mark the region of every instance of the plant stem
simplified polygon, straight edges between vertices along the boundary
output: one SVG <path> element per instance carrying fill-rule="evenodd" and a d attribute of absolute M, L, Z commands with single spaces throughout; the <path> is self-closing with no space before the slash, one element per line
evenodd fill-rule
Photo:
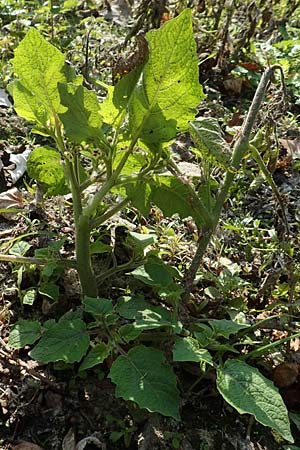
<path fill-rule="evenodd" d="M 13 255 L 1 254 L 0 252 L 0 261 L 16 263 L 23 264 L 32 264 L 39 265 L 43 266 L 48 264 L 53 261 L 54 262 L 58 265 L 62 265 L 66 267 L 76 267 L 76 261 L 70 260 L 64 260 L 56 259 L 58 260 L 53 260 L 42 258 L 38 258 L 22 256 Z"/>
<path fill-rule="evenodd" d="M 243 159 L 249 148 L 249 143 L 251 132 L 256 120 L 261 104 L 263 100 L 270 81 L 273 76 L 276 69 L 282 70 L 281 66 L 275 65 L 267 68 L 261 79 L 238 138 L 234 146 L 233 151 L 231 165 L 231 169 L 226 172 L 224 181 L 219 190 L 212 213 L 212 225 L 203 231 L 202 236 L 199 238 L 196 252 L 189 268 L 185 276 L 185 290 L 183 296 L 183 300 L 186 304 L 189 300 L 195 278 L 203 256 L 214 232 L 218 224 L 223 206 L 236 173 L 240 167 L 241 160 Z"/>

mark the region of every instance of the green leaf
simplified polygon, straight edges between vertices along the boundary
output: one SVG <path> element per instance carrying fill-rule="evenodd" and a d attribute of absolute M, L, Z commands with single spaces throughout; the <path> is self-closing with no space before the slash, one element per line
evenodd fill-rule
<path fill-rule="evenodd" d="M 105 343 L 101 342 L 97 344 L 92 348 L 84 359 L 79 368 L 79 371 L 87 370 L 88 369 L 94 367 L 94 366 L 102 363 L 107 357 L 110 353 L 110 351 Z"/>
<path fill-rule="evenodd" d="M 97 240 L 90 245 L 90 250 L 91 254 L 99 254 L 110 253 L 112 252 L 112 248 L 110 245 L 104 244 L 101 240 Z"/>
<path fill-rule="evenodd" d="M 13 326 L 9 336 L 8 345 L 13 348 L 18 349 L 30 344 L 32 344 L 40 337 L 41 333 L 41 327 L 38 321 L 23 320 L 21 319 Z"/>
<path fill-rule="evenodd" d="M 152 192 L 150 184 L 146 182 L 137 182 L 135 183 L 130 183 L 125 186 L 127 196 L 133 206 L 139 210 L 144 216 L 148 216 L 151 206 L 151 194 Z"/>
<path fill-rule="evenodd" d="M 73 363 L 80 360 L 85 354 L 89 345 L 89 336 L 87 332 L 85 323 L 79 319 L 75 319 L 73 320 L 61 320 L 57 323 L 51 323 L 51 325 L 44 333 L 38 344 L 30 351 L 30 357 L 43 363 L 55 362 L 61 360 L 67 363 Z"/>
<path fill-rule="evenodd" d="M 201 348 L 197 340 L 190 337 L 184 338 L 177 338 L 174 345 L 173 350 L 173 361 L 187 361 L 200 362 L 204 362 L 208 364 L 213 365 L 212 357 L 209 352 L 205 349 Z"/>
<path fill-rule="evenodd" d="M 45 187 L 47 192 L 49 195 L 64 194 L 66 191 L 65 176 L 61 161 L 60 155 L 58 151 L 49 147 L 43 147 L 41 148 L 35 148 L 32 152 L 27 162 L 27 171 L 29 176 L 34 179 Z"/>
<path fill-rule="evenodd" d="M 249 324 L 241 324 L 230 320 L 222 319 L 223 320 L 211 319 L 213 320 L 208 320 L 209 325 L 211 326 L 215 334 L 216 335 L 220 335 L 228 339 L 229 339 L 230 335 L 236 333 L 241 330 L 249 327 Z"/>
<path fill-rule="evenodd" d="M 169 327 L 173 328 L 175 333 L 179 333 L 182 329 L 182 325 L 178 320 L 174 319 L 171 312 L 160 306 L 153 306 L 148 309 L 143 310 L 138 312 L 136 316 L 136 321 L 133 325 L 139 330 L 156 329 L 162 327 Z"/>
<path fill-rule="evenodd" d="M 59 298 L 59 288 L 55 283 L 49 282 L 50 283 L 45 283 L 40 286 L 39 291 L 40 294 L 45 296 L 55 301 L 57 301 Z"/>
<path fill-rule="evenodd" d="M 140 66 L 133 70 L 122 78 L 115 86 L 108 86 L 108 95 L 104 102 L 101 105 L 101 116 L 103 117 L 103 121 L 108 124 L 117 127 L 119 122 L 121 122 L 134 89 L 140 76 L 142 67 Z"/>
<path fill-rule="evenodd" d="M 111 300 L 103 298 L 94 298 L 85 296 L 83 302 L 83 306 L 85 311 L 91 314 L 96 317 L 97 317 L 109 314 L 113 311 L 113 305 Z"/>
<path fill-rule="evenodd" d="M 190 123 L 191 134 L 194 141 L 201 153 L 203 158 L 207 160 L 216 166 L 228 170 L 230 166 L 231 154 L 230 147 L 222 136 L 222 132 L 217 119 L 213 118 L 198 118 L 195 121 Z"/>
<path fill-rule="evenodd" d="M 149 303 L 145 301 L 144 297 L 140 295 L 134 295 L 131 297 L 123 296 L 118 299 L 118 304 L 116 309 L 117 311 L 123 318 L 128 319 L 135 319 L 138 313 L 138 312 L 142 311 L 151 307 Z"/>
<path fill-rule="evenodd" d="M 133 325 L 135 324 L 126 324 L 122 326 L 121 326 L 118 331 L 118 336 L 119 334 L 120 338 L 126 342 L 129 342 L 138 338 L 138 337 L 142 332 L 143 330 L 138 329 Z"/>
<path fill-rule="evenodd" d="M 66 78 L 64 72 L 64 55 L 55 47 L 46 41 L 38 32 L 35 28 L 31 28 L 28 32 L 15 51 L 15 56 L 13 60 L 14 72 L 19 78 L 22 85 L 26 92 L 27 103 L 30 103 L 33 116 L 45 126 L 48 119 L 52 119 L 54 113 L 58 111 L 60 104 L 60 100 L 57 85 L 60 82 L 66 82 Z M 25 107 L 23 94 L 23 101 L 21 101 L 20 94 L 20 84 L 17 84 L 16 89 L 19 93 L 14 97 L 15 103 L 15 109 L 20 116 L 28 118 L 24 112 Z"/>
<path fill-rule="evenodd" d="M 133 271 L 132 274 L 135 278 L 140 280 L 149 285 L 154 286 L 169 286 L 172 282 L 172 277 L 171 272 L 168 266 L 161 260 L 157 257 L 151 257 L 145 265 L 138 268 Z"/>
<path fill-rule="evenodd" d="M 128 233 L 130 237 L 134 242 L 135 245 L 143 249 L 157 241 L 157 236 L 153 234 L 145 234 L 134 232 L 133 231 Z"/>
<path fill-rule="evenodd" d="M 176 213 L 182 218 L 192 216 L 197 224 L 200 225 L 205 221 L 200 212 L 199 200 L 187 184 L 182 181 L 178 178 L 173 176 L 160 176 L 151 181 L 151 201 L 159 207 L 166 216 L 170 217 Z"/>
<path fill-rule="evenodd" d="M 31 245 L 26 241 L 21 240 L 13 245 L 9 250 L 9 254 L 17 256 L 24 256 L 31 247 Z"/>
<path fill-rule="evenodd" d="M 145 408 L 152 412 L 158 412 L 166 416 L 170 416 L 178 420 L 180 419 L 179 412 L 179 393 L 176 384 L 176 378 L 170 366 L 166 363 L 164 355 L 160 350 L 140 345 L 130 350 L 126 356 L 119 356 L 112 366 L 108 377 L 116 384 L 116 397 L 119 397 L 136 402 L 140 408 Z"/>
<path fill-rule="evenodd" d="M 24 294 L 23 292 L 22 304 L 24 305 L 26 305 L 24 304 L 32 306 L 36 298 L 37 292 L 35 288 L 30 288 L 26 290 Z"/>
<path fill-rule="evenodd" d="M 132 95 L 129 105 L 129 124 L 132 134 L 138 133 L 142 141 L 148 144 L 168 141 L 175 137 L 177 132 L 187 131 L 189 121 L 195 118 L 195 108 L 205 96 L 199 83 L 198 60 L 192 26 L 191 11 L 186 9 L 179 16 L 168 22 L 158 30 L 148 32 L 146 37 L 149 45 L 149 58 L 144 67 L 141 78 Z"/>
<path fill-rule="evenodd" d="M 37 122 L 42 128 L 43 132 L 47 135 L 47 129 L 49 125 L 48 120 L 50 116 L 49 112 L 41 102 L 37 96 L 36 96 L 19 81 L 13 81 L 13 88 L 14 108 L 18 115 L 29 121 L 33 122 Z"/>
<path fill-rule="evenodd" d="M 85 88 L 85 87 L 72 84 L 59 84 L 58 89 L 62 104 L 68 108 L 67 112 L 60 113 L 59 116 L 64 126 L 67 137 L 73 142 L 78 143 L 94 141 L 97 141 L 102 138 L 103 134 L 101 130 L 102 120 L 100 113 L 100 104 L 98 101 L 96 93 Z"/>
<path fill-rule="evenodd" d="M 271 381 L 266 378 L 255 368 L 239 360 L 227 360 L 225 364 L 217 369 L 217 388 L 226 401 L 232 406 L 241 414 L 252 414 L 256 419 L 260 423 L 276 430 L 288 441 L 293 443 L 294 440 L 291 434 L 288 413 L 278 390 Z"/>

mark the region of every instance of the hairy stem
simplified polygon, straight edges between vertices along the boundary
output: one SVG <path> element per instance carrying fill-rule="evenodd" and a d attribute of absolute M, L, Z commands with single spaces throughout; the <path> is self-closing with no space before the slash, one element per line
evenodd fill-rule
<path fill-rule="evenodd" d="M 219 190 L 216 200 L 214 208 L 212 212 L 212 225 L 208 228 L 203 230 L 202 234 L 198 241 L 197 249 L 190 266 L 185 276 L 185 290 L 183 296 L 183 301 L 188 303 L 195 278 L 203 256 L 214 232 L 218 224 L 223 206 L 236 173 L 240 167 L 240 163 L 249 149 L 249 144 L 250 136 L 267 89 L 276 69 L 282 70 L 281 66 L 275 65 L 268 68 L 264 73 L 261 79 L 250 107 L 239 136 L 234 146 L 232 155 L 231 170 L 226 172 L 224 181 Z"/>

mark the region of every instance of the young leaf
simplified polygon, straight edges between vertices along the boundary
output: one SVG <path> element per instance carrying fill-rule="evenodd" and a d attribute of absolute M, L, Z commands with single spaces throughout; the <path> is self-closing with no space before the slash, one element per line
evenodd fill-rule
<path fill-rule="evenodd" d="M 194 119 L 195 115 L 194 109 L 205 96 L 199 83 L 198 61 L 192 27 L 191 11 L 186 9 L 176 18 L 168 22 L 158 30 L 148 32 L 146 37 L 149 45 L 149 58 L 144 67 L 141 78 L 132 95 L 129 105 L 129 124 L 132 134 L 138 133 L 142 141 L 148 144 L 168 141 L 175 137 L 177 132 L 188 130 L 188 122 Z"/>
<path fill-rule="evenodd" d="M 19 256 L 24 256 L 31 247 L 31 246 L 27 241 L 21 240 L 13 245 L 10 249 L 9 252 L 9 254 Z"/>
<path fill-rule="evenodd" d="M 205 349 L 201 348 L 197 340 L 190 337 L 184 338 L 177 338 L 174 345 L 173 350 L 173 361 L 185 361 L 204 362 L 208 364 L 213 365 L 212 357 L 209 352 Z"/>
<path fill-rule="evenodd" d="M 227 360 L 225 364 L 217 369 L 217 388 L 226 401 L 232 406 L 241 414 L 253 414 L 257 421 L 264 425 L 276 430 L 288 441 L 293 443 L 294 441 L 291 434 L 288 413 L 278 390 L 271 381 L 266 378 L 255 368 L 239 360 Z"/>
<path fill-rule="evenodd" d="M 84 87 L 73 84 L 63 84 L 59 83 L 58 88 L 62 104 L 68 108 L 67 112 L 60 113 L 59 116 L 64 126 L 66 134 L 72 142 L 78 143 L 94 141 L 102 138 L 101 124 L 102 126 L 102 119 L 100 113 L 100 106 L 95 92 L 89 90 Z"/>
<path fill-rule="evenodd" d="M 119 397 L 136 402 L 140 408 L 145 408 L 152 412 L 158 412 L 166 416 L 170 416 L 178 420 L 180 419 L 179 412 L 179 393 L 176 384 L 176 378 L 170 366 L 166 363 L 164 355 L 160 350 L 140 345 L 130 350 L 126 356 L 119 356 L 112 366 L 108 377 L 116 384 L 116 397 Z"/>
<path fill-rule="evenodd" d="M 229 169 L 231 154 L 229 145 L 222 136 L 220 127 L 217 119 L 213 118 L 199 118 L 190 124 L 191 134 L 194 141 L 201 153 L 203 158 L 208 160 L 211 164 L 224 169 L 227 170 Z"/>
<path fill-rule="evenodd" d="M 85 323 L 79 319 L 75 319 L 73 320 L 61 320 L 57 323 L 51 323 L 51 327 L 47 328 L 38 344 L 29 353 L 31 357 L 43 363 L 47 363 L 61 360 L 67 363 L 73 363 L 80 360 L 85 354 L 89 345 L 89 336 L 87 332 Z"/>
<path fill-rule="evenodd" d="M 37 292 L 38 291 L 34 288 L 30 288 L 25 291 L 25 292 L 22 299 L 22 304 L 24 305 L 28 305 L 32 306 L 36 298 Z"/>
<path fill-rule="evenodd" d="M 79 368 L 79 372 L 93 367 L 96 365 L 100 364 L 106 359 L 110 352 L 106 344 L 102 342 L 101 342 L 97 344 L 92 348 L 84 359 Z"/>
<path fill-rule="evenodd" d="M 60 82 L 66 82 L 66 78 L 64 72 L 64 56 L 59 50 L 44 39 L 35 28 L 31 28 L 19 45 L 15 51 L 15 56 L 13 60 L 14 72 L 20 78 L 20 82 L 14 86 L 15 109 L 19 115 L 30 120 L 35 116 L 36 120 L 45 126 L 47 120 L 52 118 L 54 113 L 58 111 L 60 103 L 59 93 L 56 86 Z M 31 108 L 31 118 L 27 116 Z M 28 104 L 27 109 L 27 113 L 25 106 L 26 102 Z M 20 89 L 20 83 L 24 89 Z"/>
<path fill-rule="evenodd" d="M 101 116 L 103 117 L 103 121 L 108 124 L 117 127 L 119 122 L 121 122 L 124 113 L 130 100 L 131 95 L 136 85 L 141 73 L 142 67 L 140 66 L 133 70 L 125 76 L 114 86 L 108 86 L 108 95 L 104 102 L 101 105 Z"/>
<path fill-rule="evenodd" d="M 15 349 L 18 349 L 30 344 L 32 344 L 40 337 L 41 333 L 41 327 L 38 321 L 23 320 L 21 319 L 14 325 L 10 333 L 8 343 L 9 346 Z"/>
<path fill-rule="evenodd" d="M 66 192 L 67 188 L 65 182 L 65 176 L 61 161 L 60 155 L 58 151 L 49 147 L 43 147 L 41 148 L 35 148 L 32 152 L 27 162 L 27 171 L 29 176 L 43 185 L 46 190 L 47 194 L 51 195 L 62 194 Z"/>

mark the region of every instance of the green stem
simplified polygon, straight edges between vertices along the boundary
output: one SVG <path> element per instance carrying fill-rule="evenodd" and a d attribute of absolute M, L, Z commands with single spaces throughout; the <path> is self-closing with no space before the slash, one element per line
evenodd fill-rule
<path fill-rule="evenodd" d="M 129 199 L 125 198 L 124 200 L 120 202 L 116 205 L 100 216 L 96 217 L 95 219 L 91 220 L 90 226 L 91 230 L 101 225 L 107 220 L 116 214 L 122 209 L 129 203 Z"/>
<path fill-rule="evenodd" d="M 72 161 L 68 158 L 58 119 L 55 121 L 56 129 L 56 139 L 57 145 L 64 157 L 64 165 L 66 177 L 69 182 L 72 195 L 75 227 L 75 249 L 77 264 L 77 269 L 83 294 L 92 297 L 97 297 L 97 285 L 92 266 L 90 250 L 90 230 L 89 217 L 83 214 L 82 205 L 80 183 L 77 177 L 76 168 L 77 160 Z"/>
<path fill-rule="evenodd" d="M 261 79 L 250 107 L 239 136 L 233 149 L 232 160 L 230 169 L 226 173 L 224 181 L 220 189 L 216 199 L 215 205 L 212 212 L 212 223 L 210 227 L 204 229 L 202 235 L 199 239 L 197 249 L 191 264 L 185 276 L 185 290 L 183 296 L 183 301 L 188 303 L 195 278 L 203 256 L 214 232 L 218 224 L 223 206 L 228 194 L 236 173 L 239 170 L 241 161 L 249 150 L 249 143 L 251 132 L 255 123 L 261 104 L 263 100 L 270 81 L 273 76 L 276 69 L 282 70 L 281 66 L 275 65 L 268 68 L 264 73 Z"/>
<path fill-rule="evenodd" d="M 81 214 L 75 228 L 76 235 L 75 238 L 75 245 L 77 264 L 77 268 L 81 284 L 83 294 L 93 298 L 97 297 L 98 292 L 96 280 L 92 266 L 91 256 L 90 249 L 90 226 L 89 219 L 85 214 Z"/>

